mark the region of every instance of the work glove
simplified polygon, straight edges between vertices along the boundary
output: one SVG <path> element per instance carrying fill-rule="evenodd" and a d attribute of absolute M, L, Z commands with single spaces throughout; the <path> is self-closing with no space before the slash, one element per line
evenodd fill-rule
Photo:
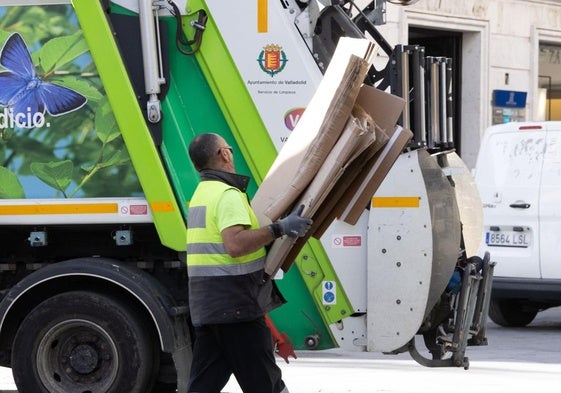
<path fill-rule="evenodd" d="M 300 216 L 304 209 L 304 205 L 300 205 L 297 211 L 292 213 L 286 217 L 276 222 L 280 228 L 281 234 L 285 234 L 290 237 L 296 238 L 297 237 L 303 237 L 311 227 L 313 220 L 309 218 Z"/>

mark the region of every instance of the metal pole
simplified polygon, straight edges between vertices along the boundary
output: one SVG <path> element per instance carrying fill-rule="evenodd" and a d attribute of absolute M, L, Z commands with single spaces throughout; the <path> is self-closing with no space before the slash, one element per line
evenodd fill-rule
<path fill-rule="evenodd" d="M 401 55 L 401 71 L 402 79 L 401 92 L 401 96 L 405 99 L 406 103 L 405 107 L 403 111 L 403 120 L 402 125 L 404 128 L 411 129 L 410 120 L 410 109 L 411 101 L 409 92 L 410 88 L 409 71 L 409 51 L 404 49 Z"/>
<path fill-rule="evenodd" d="M 147 104 L 147 112 L 148 120 L 153 123 L 160 121 L 161 117 L 161 106 L 158 96 L 161 84 L 165 83 L 164 79 L 160 77 L 160 72 L 158 58 L 158 49 L 156 43 L 157 38 L 156 29 L 155 12 L 152 0 L 138 0 L 143 62 L 144 69 L 145 91 L 149 98 Z"/>
<path fill-rule="evenodd" d="M 446 103 L 447 125 L 447 132 L 448 136 L 447 141 L 450 147 L 454 147 L 454 128 L 453 121 L 454 117 L 453 108 L 453 86 L 452 71 L 453 63 L 451 58 L 446 58 Z"/>
<path fill-rule="evenodd" d="M 427 142 L 426 132 L 425 101 L 425 66 L 424 47 L 416 46 L 412 52 L 412 68 L 413 90 L 413 118 L 412 129 L 414 133 L 414 143 L 418 146 L 425 146 Z"/>
<path fill-rule="evenodd" d="M 430 57 L 426 57 L 429 83 L 428 102 L 428 110 L 429 112 L 427 129 L 428 143 L 428 148 L 433 148 L 440 143 L 439 136 L 440 138 L 438 98 L 438 65 L 436 57 L 428 56 Z"/>
<path fill-rule="evenodd" d="M 446 80 L 446 62 L 445 58 L 441 57 L 438 60 L 438 79 L 439 77 L 438 86 L 438 98 L 439 114 L 440 136 L 440 141 L 442 145 L 445 145 L 448 139 L 447 136 L 448 132 L 447 127 L 447 115 L 446 110 L 447 108 L 446 103 L 447 99 Z"/>

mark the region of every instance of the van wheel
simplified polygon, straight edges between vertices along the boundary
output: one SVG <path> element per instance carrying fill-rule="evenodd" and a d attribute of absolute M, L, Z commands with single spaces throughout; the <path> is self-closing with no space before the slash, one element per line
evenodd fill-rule
<path fill-rule="evenodd" d="M 34 308 L 25 318 L 17 331 L 12 352 L 12 369 L 15 383 L 20 393 L 61 393 L 65 392 L 82 393 L 137 393 L 150 391 L 155 375 L 155 361 L 159 365 L 158 352 L 141 318 L 126 304 L 115 299 L 98 293 L 86 291 L 73 291 L 60 294 L 47 299 Z"/>
<path fill-rule="evenodd" d="M 522 302 L 518 300 L 508 299 L 499 299 L 501 300 L 492 299 L 489 308 L 489 316 L 493 322 L 501 326 L 508 327 L 523 327 L 532 322 L 537 314 L 538 310 L 530 310 L 522 304 Z"/>

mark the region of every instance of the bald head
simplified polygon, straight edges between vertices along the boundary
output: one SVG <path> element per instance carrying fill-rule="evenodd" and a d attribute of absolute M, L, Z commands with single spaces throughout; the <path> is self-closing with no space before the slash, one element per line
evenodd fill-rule
<path fill-rule="evenodd" d="M 198 171 L 205 169 L 212 168 L 214 159 L 220 144 L 219 135 L 212 133 L 198 134 L 191 142 L 189 146 L 189 155 L 193 164 Z"/>
<path fill-rule="evenodd" d="M 231 147 L 226 142 L 222 136 L 214 133 L 203 133 L 205 134 L 200 134 L 193 139 L 189 147 L 189 155 L 193 164 L 198 171 L 205 169 L 217 169 L 235 173 L 234 161 Z"/>

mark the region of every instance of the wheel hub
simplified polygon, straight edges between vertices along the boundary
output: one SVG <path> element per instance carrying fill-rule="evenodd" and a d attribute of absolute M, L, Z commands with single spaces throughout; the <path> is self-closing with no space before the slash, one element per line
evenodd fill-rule
<path fill-rule="evenodd" d="M 117 350 L 115 344 L 104 329 L 90 320 L 64 320 L 51 328 L 39 345 L 37 354 L 39 369 L 39 377 L 46 388 L 51 392 L 62 393 L 71 392 L 91 392 L 95 393 L 107 391 L 115 379 L 118 366 Z"/>
<path fill-rule="evenodd" d="M 96 350 L 90 345 L 80 344 L 73 349 L 71 354 L 69 358 L 70 360 L 70 364 L 75 371 L 81 374 L 86 374 L 90 373 L 94 371 L 98 364 L 99 358 Z"/>

